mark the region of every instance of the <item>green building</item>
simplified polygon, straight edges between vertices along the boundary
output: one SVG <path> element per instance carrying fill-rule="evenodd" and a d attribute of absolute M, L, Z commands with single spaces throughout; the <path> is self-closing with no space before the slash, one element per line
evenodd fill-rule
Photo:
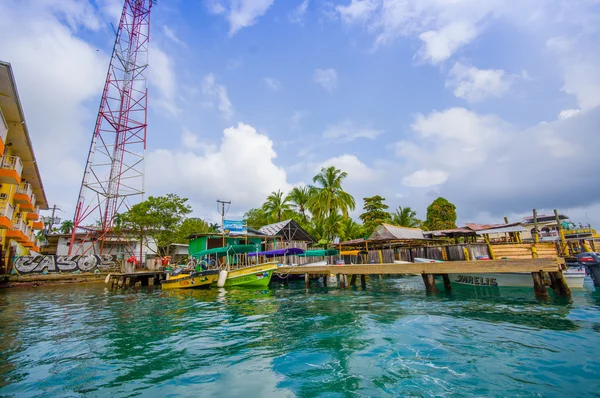
<path fill-rule="evenodd" d="M 188 254 L 191 256 L 196 253 L 206 250 L 221 247 L 223 247 L 223 235 L 212 233 L 200 233 L 198 234 L 193 234 L 187 237 L 189 240 Z M 263 251 L 266 243 L 274 240 L 274 237 L 266 235 L 250 234 L 245 235 L 225 235 L 225 246 L 234 245 L 243 245 L 247 244 L 254 245 L 257 249 L 257 251 Z"/>

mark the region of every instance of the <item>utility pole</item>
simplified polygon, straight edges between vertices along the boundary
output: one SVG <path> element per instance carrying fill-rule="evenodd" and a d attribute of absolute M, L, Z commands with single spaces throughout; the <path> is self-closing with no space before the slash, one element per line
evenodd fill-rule
<path fill-rule="evenodd" d="M 217 204 L 221 204 L 221 208 L 219 211 L 220 215 L 221 213 L 222 223 L 221 225 L 222 229 L 222 244 L 224 248 L 225 246 L 225 238 L 224 221 L 224 217 L 226 212 L 225 209 L 225 204 L 231 205 L 231 201 L 227 201 L 217 200 Z"/>
<path fill-rule="evenodd" d="M 52 214 L 50 219 L 46 227 L 47 227 L 46 234 L 49 234 L 53 225 L 56 223 L 60 223 L 60 219 L 56 219 L 55 216 L 55 214 L 56 210 L 61 211 L 63 210 L 56 205 L 54 205 L 52 209 Z"/>

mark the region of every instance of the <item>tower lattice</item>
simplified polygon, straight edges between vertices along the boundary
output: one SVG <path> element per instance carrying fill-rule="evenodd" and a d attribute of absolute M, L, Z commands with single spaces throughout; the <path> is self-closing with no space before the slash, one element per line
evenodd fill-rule
<path fill-rule="evenodd" d="M 75 212 L 69 254 L 85 254 L 92 251 L 97 254 L 110 253 L 114 245 L 114 237 L 113 230 L 116 214 L 127 210 L 130 197 L 144 197 L 144 160 L 146 147 L 148 50 L 150 35 L 150 12 L 155 0 L 125 0 L 118 29 L 88 156 Z"/>

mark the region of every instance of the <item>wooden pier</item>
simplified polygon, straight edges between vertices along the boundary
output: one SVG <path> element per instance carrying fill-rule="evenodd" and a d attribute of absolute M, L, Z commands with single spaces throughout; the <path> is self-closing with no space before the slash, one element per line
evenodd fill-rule
<path fill-rule="evenodd" d="M 346 288 L 346 275 L 351 275 L 350 285 L 355 285 L 357 276 L 361 277 L 361 284 L 364 288 L 366 284 L 366 275 L 421 275 L 427 291 L 433 293 L 438 291 L 435 281 L 435 275 L 443 278 L 445 291 L 449 291 L 451 286 L 448 274 L 479 274 L 502 273 L 532 273 L 532 285 L 537 296 L 548 296 L 544 280 L 547 273 L 550 287 L 560 296 L 569 296 L 570 292 L 562 273 L 563 260 L 558 258 L 550 259 L 539 259 L 503 260 L 475 261 L 452 261 L 448 262 L 399 264 L 393 263 L 350 265 L 298 266 L 286 266 L 278 268 L 277 273 L 283 276 L 288 275 L 305 275 L 305 282 L 307 289 L 310 284 L 310 279 L 320 277 L 326 278 L 337 276 L 340 282 L 340 288 Z"/>
<path fill-rule="evenodd" d="M 110 289 L 132 289 L 137 290 L 142 286 L 147 286 L 150 290 L 156 285 L 160 285 L 160 281 L 165 279 L 166 275 L 166 271 L 151 271 L 149 272 L 142 272 L 126 273 L 112 274 L 108 275 L 105 282 L 110 284 Z"/>

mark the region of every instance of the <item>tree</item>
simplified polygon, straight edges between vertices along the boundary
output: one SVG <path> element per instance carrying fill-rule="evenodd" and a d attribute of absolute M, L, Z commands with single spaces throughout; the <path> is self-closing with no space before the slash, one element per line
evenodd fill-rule
<path fill-rule="evenodd" d="M 456 207 L 446 199 L 442 197 L 439 197 L 433 201 L 427 209 L 427 218 L 424 225 L 430 230 L 440 230 L 456 228 Z"/>
<path fill-rule="evenodd" d="M 210 222 L 209 227 L 207 232 L 211 232 L 218 233 L 220 230 L 221 226 L 217 223 L 211 223 Z"/>
<path fill-rule="evenodd" d="M 412 228 L 420 227 L 423 222 L 416 217 L 416 212 L 409 207 L 404 207 L 399 206 L 395 213 L 391 213 L 391 223 L 394 225 Z"/>
<path fill-rule="evenodd" d="M 309 187 L 311 195 L 308 205 L 311 212 L 315 217 L 323 219 L 339 212 L 345 217 L 348 217 L 348 212 L 355 209 L 355 202 L 353 196 L 343 190 L 342 185 L 343 181 L 347 177 L 347 173 L 332 166 L 327 168 L 322 167 L 320 173 L 316 175 L 313 179 L 314 186 Z"/>
<path fill-rule="evenodd" d="M 389 206 L 383 203 L 386 199 L 378 195 L 375 196 L 364 198 L 364 205 L 363 207 L 364 213 L 358 217 L 363 221 L 364 230 L 367 234 L 371 234 L 379 225 L 390 220 L 390 214 L 385 211 Z"/>
<path fill-rule="evenodd" d="M 364 230 L 362 225 L 356 222 L 352 218 L 349 217 L 342 219 L 339 234 L 340 241 L 345 241 L 364 237 Z"/>
<path fill-rule="evenodd" d="M 177 230 L 175 236 L 173 243 L 180 243 L 185 244 L 190 241 L 186 237 L 196 233 L 204 233 L 209 232 L 211 227 L 208 223 L 203 220 L 199 218 L 186 218 L 181 224 Z"/>
<path fill-rule="evenodd" d="M 263 205 L 262 208 L 269 221 L 274 222 L 281 222 L 283 219 L 283 212 L 291 210 L 291 205 L 290 205 L 288 197 L 284 197 L 282 192 L 279 189 L 277 192 L 273 192 L 268 196 L 266 201 Z"/>
<path fill-rule="evenodd" d="M 175 194 L 168 194 L 165 196 L 155 197 L 151 196 L 146 200 L 133 206 L 126 212 L 121 214 L 115 226 L 116 229 L 125 233 L 130 233 L 137 237 L 148 246 L 148 236 L 153 238 L 157 246 L 159 255 L 165 255 L 168 253 L 169 245 L 176 241 L 177 233 L 180 227 L 185 220 L 185 216 L 191 212 L 190 206 L 186 204 L 188 198 L 181 198 Z"/>
<path fill-rule="evenodd" d="M 243 216 L 247 223 L 248 228 L 258 229 L 263 226 L 269 224 L 268 219 L 262 207 L 260 208 L 253 208 L 246 212 Z"/>
<path fill-rule="evenodd" d="M 305 186 L 306 187 L 294 187 L 288 195 L 287 200 L 290 202 L 293 209 L 299 213 L 304 221 L 309 221 L 306 212 L 308 211 L 308 207 L 311 197 L 311 192 L 310 188 Z"/>
<path fill-rule="evenodd" d="M 72 231 L 74 226 L 73 221 L 69 220 L 66 220 L 62 222 L 59 228 L 60 233 L 65 234 L 70 234 Z"/>

